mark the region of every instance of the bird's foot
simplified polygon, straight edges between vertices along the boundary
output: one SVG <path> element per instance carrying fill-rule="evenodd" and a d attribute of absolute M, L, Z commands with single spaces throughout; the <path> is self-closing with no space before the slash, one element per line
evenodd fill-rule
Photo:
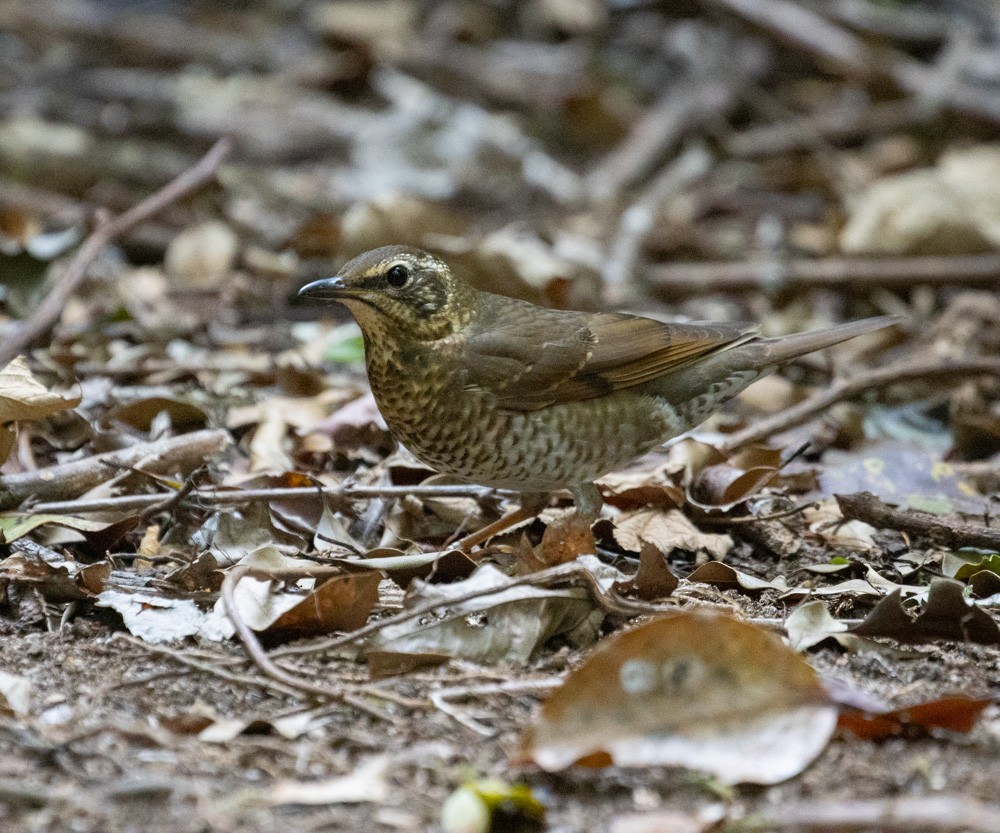
<path fill-rule="evenodd" d="M 548 502 L 548 495 L 524 495 L 522 505 L 518 509 L 505 515 L 494 522 L 454 542 L 451 547 L 468 555 L 474 547 L 484 543 L 491 538 L 506 531 L 517 524 L 535 517 L 544 509 Z"/>

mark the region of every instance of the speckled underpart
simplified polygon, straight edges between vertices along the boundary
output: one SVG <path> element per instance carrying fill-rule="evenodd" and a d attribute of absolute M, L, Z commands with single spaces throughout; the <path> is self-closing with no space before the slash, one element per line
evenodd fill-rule
<path fill-rule="evenodd" d="M 432 371 L 430 347 L 419 343 L 402 343 L 371 326 L 366 333 L 367 374 L 378 405 L 393 434 L 419 459 L 435 469 L 490 486 L 528 491 L 546 491 L 590 482 L 622 466 L 704 420 L 723 401 L 734 395 L 761 374 L 752 371 L 743 378 L 707 384 L 698 395 L 676 407 L 649 386 L 614 396 L 554 405 L 537 411 L 518 412 L 497 409 L 490 393 L 463 390 L 459 368 L 443 374 L 440 344 L 436 346 Z"/>

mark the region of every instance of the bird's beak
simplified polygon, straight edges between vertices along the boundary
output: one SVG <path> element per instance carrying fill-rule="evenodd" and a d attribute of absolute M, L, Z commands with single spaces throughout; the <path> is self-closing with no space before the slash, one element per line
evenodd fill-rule
<path fill-rule="evenodd" d="M 334 277 L 314 281 L 302 287 L 298 292 L 298 296 L 320 300 L 338 300 L 353 295 L 351 289 L 346 286 L 342 278 Z"/>

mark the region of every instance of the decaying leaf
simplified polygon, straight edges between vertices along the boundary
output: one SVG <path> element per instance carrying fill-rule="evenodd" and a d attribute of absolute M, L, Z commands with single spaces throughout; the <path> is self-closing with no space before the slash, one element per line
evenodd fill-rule
<path fill-rule="evenodd" d="M 616 592 L 625 595 L 633 595 L 648 601 L 667 597 L 672 594 L 679 584 L 678 578 L 670 571 L 663 553 L 652 544 L 644 543 L 640 552 L 639 567 L 635 575 L 625 582 L 620 582 L 613 585 Z"/>
<path fill-rule="evenodd" d="M 433 585 L 414 580 L 407 596 L 407 606 L 441 601 L 442 618 L 428 622 L 412 621 L 386 627 L 372 635 L 364 649 L 402 653 L 445 655 L 481 662 L 527 662 L 535 651 L 548 640 L 557 635 L 576 645 L 587 645 L 596 639 L 603 614 L 594 605 L 584 588 L 546 589 L 527 585 L 503 589 L 509 580 L 497 569 L 487 563 L 466 580 L 445 585 Z M 478 589 L 486 589 L 496 586 L 497 592 L 451 606 L 449 600 Z M 603 567 L 595 558 L 583 556 L 580 560 L 583 565 L 598 571 Z"/>
<path fill-rule="evenodd" d="M 856 634 L 874 637 L 889 637 L 903 643 L 919 643 L 937 640 L 964 641 L 990 645 L 1000 644 L 1000 627 L 986 611 L 965 601 L 962 583 L 948 579 L 936 579 L 931 582 L 924 609 L 914 618 L 903 605 L 901 592 L 897 590 L 879 602 L 863 622 L 851 631 Z"/>
<path fill-rule="evenodd" d="M 983 710 L 995 701 L 989 697 L 972 697 L 962 694 L 940 697 L 931 701 L 881 712 L 868 712 L 852 709 L 843 710 L 838 719 L 838 727 L 861 738 L 878 740 L 896 736 L 915 737 L 925 736 L 930 730 L 939 729 L 962 733 L 970 732 Z"/>
<path fill-rule="evenodd" d="M 17 357 L 0 371 L 0 424 L 22 421 L 41 419 L 54 413 L 75 407 L 81 400 L 79 396 L 69 396 L 49 391 L 31 372 L 24 357 Z"/>
<path fill-rule="evenodd" d="M 22 716 L 30 712 L 31 684 L 27 678 L 0 670 L 0 714 L 5 714 L 13 716 Z"/>
<path fill-rule="evenodd" d="M 15 552 L 0 563 L 0 588 L 6 584 L 33 588 L 51 603 L 79 601 L 92 598 L 101 592 L 111 572 L 111 565 L 107 561 L 83 566 L 70 557 L 52 553 L 51 557 Z"/>
<path fill-rule="evenodd" d="M 589 523 L 576 512 L 560 513 L 547 524 L 539 546 L 532 547 L 524 535 L 515 553 L 517 560 L 517 574 L 525 574 L 569 562 L 584 554 L 592 554 L 596 552 L 596 543 Z"/>
<path fill-rule="evenodd" d="M 130 633 L 149 643 L 159 643 L 196 635 L 215 641 L 221 641 L 232 635 L 232 629 L 226 627 L 227 623 L 198 607 L 192 599 L 175 597 L 148 591 L 127 591 L 115 588 L 107 588 L 101 592 L 96 601 L 97 606 L 112 608 L 119 613 Z"/>
<path fill-rule="evenodd" d="M 801 772 L 824 748 L 836 725 L 836 713 L 814 670 L 773 635 L 756 626 L 727 617 L 700 612 L 686 612 L 662 617 L 603 641 L 582 666 L 575 670 L 544 704 L 540 715 L 524 736 L 522 755 L 548 770 L 562 769 L 576 762 L 625 766 L 672 765 L 707 771 L 724 783 L 777 783 Z"/>
<path fill-rule="evenodd" d="M 615 520 L 614 536 L 619 545 L 629 551 L 640 552 L 643 543 L 653 544 L 664 552 L 680 549 L 691 552 L 705 551 L 714 558 L 721 560 L 733 546 L 733 539 L 727 535 L 700 532 L 680 510 L 643 509 L 624 513 Z"/>

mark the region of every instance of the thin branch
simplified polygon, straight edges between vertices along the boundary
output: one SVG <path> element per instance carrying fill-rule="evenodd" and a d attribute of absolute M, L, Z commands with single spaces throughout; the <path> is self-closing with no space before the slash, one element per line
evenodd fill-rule
<path fill-rule="evenodd" d="M 73 498 L 108 480 L 109 474 L 123 468 L 142 466 L 154 472 L 185 473 L 201 465 L 206 459 L 217 453 L 230 442 L 229 434 L 223 430 L 207 429 L 162 440 L 138 444 L 127 448 L 96 455 L 81 460 L 22 473 L 7 475 L 0 479 L 0 510 L 16 508 L 28 499 L 58 499 L 64 511 L 76 511 L 77 502 Z M 153 503 L 164 499 L 165 495 L 155 495 Z M 37 504 L 32 511 L 39 511 Z"/>
<path fill-rule="evenodd" d="M 719 447 L 720 451 L 727 454 L 745 445 L 756 443 L 801 424 L 821 413 L 837 403 L 866 391 L 904 382 L 945 380 L 959 382 L 971 376 L 982 375 L 1000 376 L 1000 359 L 983 358 L 943 362 L 931 365 L 921 362 L 898 364 L 883 368 L 877 368 L 853 378 L 836 381 L 828 388 L 801 402 L 728 437 Z"/>
<path fill-rule="evenodd" d="M 834 495 L 843 516 L 850 520 L 858 520 L 880 529 L 891 529 L 906 533 L 928 537 L 945 546 L 954 548 L 967 546 L 1000 551 L 1000 529 L 977 526 L 914 510 L 901 510 L 882 502 L 874 495 L 867 491 L 852 495 Z"/>
<path fill-rule="evenodd" d="M 0 367 L 5 366 L 18 355 L 47 335 L 56 324 L 68 300 L 83 280 L 90 266 L 108 244 L 119 236 L 212 179 L 231 147 L 229 140 L 223 139 L 216 143 L 199 162 L 146 199 L 116 218 L 109 220 L 99 220 L 97 226 L 80 247 L 70 264 L 35 311 L 0 348 Z"/>
<path fill-rule="evenodd" d="M 361 500 L 376 498 L 398 498 L 410 496 L 420 498 L 447 498 L 460 497 L 475 498 L 512 496 L 519 493 L 480 486 L 459 484 L 457 485 L 375 486 L 348 485 L 337 487 L 325 487 L 321 490 L 311 487 L 244 489 L 232 488 L 228 489 L 208 488 L 194 489 L 184 497 L 186 501 L 207 507 L 233 506 L 258 501 L 269 502 L 283 500 L 324 497 Z M 32 505 L 32 511 L 57 514 L 66 513 L 83 514 L 95 512 L 140 510 L 171 499 L 176 496 L 177 492 L 162 492 L 148 495 L 129 495 L 104 499 L 53 501 Z M 0 506 L 2 506 L 2 489 L 0 489 Z"/>
<path fill-rule="evenodd" d="M 953 285 L 995 285 L 1000 279 L 1000 254 L 990 253 L 972 255 L 896 257 L 839 257 L 727 262 L 686 262 L 655 266 L 648 269 L 647 280 L 658 293 L 673 297 L 696 293 L 760 291 L 786 291 L 809 288 L 911 288 L 918 285 L 944 286 Z"/>
<path fill-rule="evenodd" d="M 625 599 L 613 593 L 606 592 L 592 573 L 574 561 L 526 575 L 514 578 L 501 585 L 485 588 L 479 588 L 448 599 L 433 600 L 369 624 L 359 629 L 341 636 L 312 643 L 287 646 L 271 652 L 271 658 L 336 650 L 383 629 L 415 619 L 443 608 L 452 607 L 471 600 L 500 593 L 512 588 L 526 585 L 543 586 L 574 580 L 580 581 L 587 586 L 598 605 L 607 613 L 628 617 L 660 612 L 667 609 L 673 609 L 674 605 L 663 606 Z"/>

